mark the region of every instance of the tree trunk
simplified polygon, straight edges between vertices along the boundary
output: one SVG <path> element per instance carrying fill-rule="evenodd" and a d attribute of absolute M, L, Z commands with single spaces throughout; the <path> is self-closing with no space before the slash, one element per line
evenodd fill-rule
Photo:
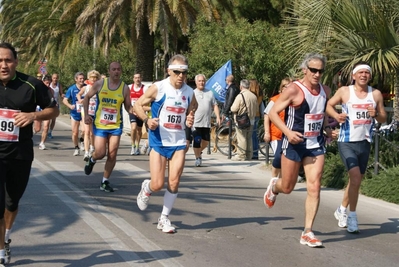
<path fill-rule="evenodd" d="M 150 34 L 148 23 L 145 17 L 140 23 L 139 33 L 137 39 L 136 55 L 135 72 L 141 74 L 142 80 L 145 81 L 153 81 L 154 79 L 153 75 L 154 67 L 154 34 Z"/>
<path fill-rule="evenodd" d="M 394 81 L 394 95 L 395 93 L 393 106 L 394 108 L 394 114 L 393 118 L 394 118 L 396 122 L 399 122 L 399 69 L 396 69 L 396 71 Z"/>

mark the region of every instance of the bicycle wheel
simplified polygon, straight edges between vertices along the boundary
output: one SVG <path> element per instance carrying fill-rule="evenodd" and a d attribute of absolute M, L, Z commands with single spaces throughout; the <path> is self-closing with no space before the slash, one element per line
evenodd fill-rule
<path fill-rule="evenodd" d="M 217 130 L 217 132 L 215 140 L 215 144 L 218 150 L 222 154 L 227 156 L 229 152 L 229 127 L 227 126 L 223 126 Z M 236 134 L 235 127 L 232 127 L 232 136 L 233 144 L 237 142 L 233 141 L 236 140 Z M 232 149 L 232 155 L 235 155 L 235 146 L 233 146 Z"/>

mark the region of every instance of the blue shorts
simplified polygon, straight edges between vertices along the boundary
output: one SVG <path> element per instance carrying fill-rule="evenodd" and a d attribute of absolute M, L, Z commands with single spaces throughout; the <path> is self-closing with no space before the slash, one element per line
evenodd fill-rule
<path fill-rule="evenodd" d="M 176 151 L 183 150 L 187 149 L 186 148 L 185 144 L 184 146 L 177 146 L 170 147 L 160 146 L 150 147 L 153 149 L 162 156 L 168 159 L 171 159 L 173 155 Z"/>
<path fill-rule="evenodd" d="M 343 163 L 348 171 L 354 167 L 359 167 L 361 175 L 364 174 L 366 170 L 370 154 L 371 144 L 366 140 L 355 142 L 338 142 L 338 150 Z"/>
<path fill-rule="evenodd" d="M 122 130 L 121 128 L 109 130 L 99 129 L 98 130 L 94 124 L 93 125 L 93 133 L 94 135 L 100 137 L 107 138 L 110 136 L 108 135 L 121 136 L 122 134 Z"/>
<path fill-rule="evenodd" d="M 320 155 L 324 155 L 326 152 L 326 150 L 324 146 L 317 148 L 311 149 L 307 149 L 306 146 L 305 142 L 302 143 L 293 145 L 294 144 L 289 143 L 287 148 L 282 150 L 285 157 L 293 161 L 298 162 L 302 162 L 303 159 L 307 157 L 315 157 Z"/>
<path fill-rule="evenodd" d="M 281 169 L 281 162 L 282 144 L 282 140 L 275 140 L 271 142 L 275 142 L 277 144 L 274 147 L 275 149 L 274 154 L 274 158 L 272 164 L 273 167 L 279 169 Z M 274 151 L 273 147 L 273 145 L 272 148 Z M 268 147 L 267 148 L 268 150 Z"/>
<path fill-rule="evenodd" d="M 77 121 L 81 121 L 82 119 L 81 113 L 72 113 L 71 111 L 70 115 L 73 120 Z"/>

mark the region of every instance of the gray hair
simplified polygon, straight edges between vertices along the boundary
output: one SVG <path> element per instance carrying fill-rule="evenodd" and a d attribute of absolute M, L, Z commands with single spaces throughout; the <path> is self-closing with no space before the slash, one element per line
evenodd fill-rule
<path fill-rule="evenodd" d="M 188 61 L 186 57 L 180 54 L 175 54 L 177 55 L 172 56 L 169 61 L 168 64 L 169 65 L 173 65 L 171 64 L 175 61 L 178 61 L 180 63 L 185 63 L 183 64 L 188 65 Z"/>
<path fill-rule="evenodd" d="M 240 81 L 240 86 L 246 89 L 249 89 L 250 85 L 249 81 L 246 79 L 244 79 Z"/>
<path fill-rule="evenodd" d="M 309 61 L 314 60 L 320 60 L 323 64 L 323 68 L 325 68 L 327 59 L 326 58 L 326 57 L 318 53 L 310 53 L 306 54 L 304 59 L 301 64 L 300 67 L 302 69 L 308 68 L 308 65 Z"/>
<path fill-rule="evenodd" d="M 206 78 L 204 74 L 197 74 L 195 77 L 195 82 L 197 82 L 198 78 L 202 76 L 206 81 Z"/>
<path fill-rule="evenodd" d="M 74 76 L 75 81 L 76 80 L 78 76 L 84 76 L 85 78 L 85 74 L 82 72 L 76 72 Z"/>

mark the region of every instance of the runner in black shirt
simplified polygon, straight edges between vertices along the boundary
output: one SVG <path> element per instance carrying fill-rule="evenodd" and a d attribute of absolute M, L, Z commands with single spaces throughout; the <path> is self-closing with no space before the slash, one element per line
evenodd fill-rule
<path fill-rule="evenodd" d="M 14 47 L 7 43 L 0 43 L 0 171 L 0 267 L 10 262 L 10 232 L 18 212 L 18 205 L 28 183 L 33 157 L 32 124 L 34 120 L 46 120 L 54 118 L 58 115 L 59 111 L 53 98 L 50 92 L 43 82 L 31 76 L 15 71 L 18 64 L 17 54 Z M 41 107 L 42 111 L 36 111 L 36 105 Z"/>

